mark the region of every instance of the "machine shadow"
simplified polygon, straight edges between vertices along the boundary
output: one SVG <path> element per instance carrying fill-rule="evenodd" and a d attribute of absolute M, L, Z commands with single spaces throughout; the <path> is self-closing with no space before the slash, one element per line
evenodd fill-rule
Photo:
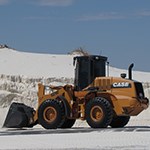
<path fill-rule="evenodd" d="M 106 132 L 113 132 L 117 133 L 124 132 L 150 132 L 150 126 L 125 126 L 127 127 L 119 128 L 110 128 L 112 127 L 105 128 L 98 128 L 82 127 L 75 127 L 68 129 L 46 129 L 48 130 L 41 128 L 35 128 L 27 129 L 29 128 L 15 129 L 16 128 L 6 130 L 4 131 L 0 131 L 0 136 L 6 136 L 10 135 L 8 136 L 19 135 L 36 135 L 40 134 L 38 135 L 44 134 L 42 135 L 47 134 L 70 134 L 81 133 L 79 134 L 84 133 L 89 133 L 96 132 L 100 134 Z"/>

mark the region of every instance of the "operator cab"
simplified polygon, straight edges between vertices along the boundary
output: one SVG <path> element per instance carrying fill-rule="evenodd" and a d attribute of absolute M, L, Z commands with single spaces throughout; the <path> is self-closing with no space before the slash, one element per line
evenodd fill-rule
<path fill-rule="evenodd" d="M 74 83 L 75 89 L 76 91 L 80 91 L 87 87 L 87 86 L 93 82 L 96 77 L 105 77 L 106 75 L 106 65 L 107 57 L 96 55 L 91 55 L 87 56 L 80 56 L 74 57 L 74 66 L 76 63 L 75 72 L 75 79 Z"/>

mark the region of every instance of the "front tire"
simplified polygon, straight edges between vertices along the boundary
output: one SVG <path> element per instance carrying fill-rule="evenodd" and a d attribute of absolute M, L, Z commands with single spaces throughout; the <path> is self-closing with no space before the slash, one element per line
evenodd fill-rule
<path fill-rule="evenodd" d="M 93 128 L 105 128 L 111 123 L 113 116 L 113 112 L 112 107 L 108 100 L 104 99 L 106 98 L 99 97 L 97 97 L 92 100 L 91 100 L 87 103 L 85 113 L 86 111 L 86 120 L 90 127 L 91 126 Z"/>
<path fill-rule="evenodd" d="M 63 106 L 61 102 L 55 99 L 56 100 L 47 100 L 43 102 L 40 106 L 38 110 L 38 118 L 39 124 L 40 124 L 46 129 L 55 129 L 62 125 L 63 124 L 65 120 L 64 114 L 64 110 Z"/>

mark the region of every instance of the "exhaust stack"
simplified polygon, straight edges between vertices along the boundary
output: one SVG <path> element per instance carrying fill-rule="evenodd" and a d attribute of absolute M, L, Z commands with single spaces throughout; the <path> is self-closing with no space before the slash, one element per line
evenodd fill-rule
<path fill-rule="evenodd" d="M 132 69 L 134 66 L 133 62 L 129 67 L 128 72 L 129 79 L 132 80 Z"/>

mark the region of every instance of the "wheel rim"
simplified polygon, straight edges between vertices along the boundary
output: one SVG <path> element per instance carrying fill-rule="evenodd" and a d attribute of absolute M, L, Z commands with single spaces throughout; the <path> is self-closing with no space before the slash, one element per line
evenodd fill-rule
<path fill-rule="evenodd" d="M 50 106 L 48 107 L 44 110 L 43 116 L 45 120 L 49 123 L 53 122 L 56 118 L 57 117 L 57 113 L 56 109 Z"/>
<path fill-rule="evenodd" d="M 102 121 L 102 119 L 104 115 L 102 108 L 99 106 L 96 106 L 92 107 L 92 108 L 90 112 L 91 119 L 96 122 L 99 122 L 101 119 Z"/>

